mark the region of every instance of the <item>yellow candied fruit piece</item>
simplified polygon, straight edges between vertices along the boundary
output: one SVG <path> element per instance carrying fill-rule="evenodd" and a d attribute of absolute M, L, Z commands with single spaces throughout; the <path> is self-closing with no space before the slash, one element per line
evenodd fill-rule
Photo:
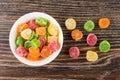
<path fill-rule="evenodd" d="M 27 40 L 30 38 L 32 31 L 31 29 L 26 29 L 22 31 L 21 34 L 22 37 Z"/>
<path fill-rule="evenodd" d="M 48 33 L 53 36 L 57 36 L 58 34 L 58 29 L 57 25 L 50 23 L 49 27 L 48 28 Z"/>
<path fill-rule="evenodd" d="M 76 28 L 76 22 L 73 18 L 69 18 L 65 21 L 65 25 L 68 30 L 72 30 Z"/>
<path fill-rule="evenodd" d="M 86 58 L 88 61 L 96 61 L 98 58 L 98 54 L 96 52 L 92 51 L 87 51 Z"/>
<path fill-rule="evenodd" d="M 50 41 L 54 41 L 58 42 L 58 37 L 56 36 L 48 36 L 48 44 Z"/>

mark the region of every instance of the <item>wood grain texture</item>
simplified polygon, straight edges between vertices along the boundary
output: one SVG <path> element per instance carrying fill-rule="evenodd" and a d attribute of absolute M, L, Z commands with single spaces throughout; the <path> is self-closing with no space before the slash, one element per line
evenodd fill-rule
<path fill-rule="evenodd" d="M 62 80 L 60 79 L 65 80 L 69 79 L 72 80 L 76 79 L 81 80 L 120 80 L 120 0 L 0 0 L 0 80 L 52 80 L 57 80 L 55 79 Z M 30 67 L 19 62 L 13 55 L 9 47 L 9 32 L 13 24 L 18 18 L 26 13 L 33 12 L 43 12 L 48 13 L 48 14 L 53 16 L 60 24 L 62 28 L 64 35 L 64 44 L 61 52 L 59 56 L 52 62 L 44 66 L 40 67 Z M 86 43 L 86 37 L 88 33 L 83 30 L 83 26 L 84 22 L 89 19 L 90 19 L 94 21 L 96 25 L 95 26 L 95 30 L 92 32 L 95 33 L 98 37 L 98 42 L 96 46 L 94 47 L 89 47 Z M 74 18 L 77 22 L 77 29 L 80 29 L 84 34 L 84 38 L 80 41 L 74 42 L 76 41 L 72 40 L 70 35 L 71 31 L 66 30 L 64 23 L 67 18 L 71 17 Z M 111 44 L 111 51 L 107 53 L 100 53 L 98 49 L 98 46 L 100 41 L 104 40 L 104 39 L 108 40 Z M 111 20 L 111 24 L 109 28 L 107 29 L 102 30 L 98 27 L 97 23 L 99 18 L 101 18 L 102 17 L 107 17 Z M 88 50 L 93 50 L 99 53 L 99 60 L 95 62 L 88 62 L 85 57 L 87 49 Z M 68 54 L 68 49 L 72 46 L 78 46 L 81 52 L 81 54 L 79 58 L 78 59 L 74 59 L 70 58 Z"/>

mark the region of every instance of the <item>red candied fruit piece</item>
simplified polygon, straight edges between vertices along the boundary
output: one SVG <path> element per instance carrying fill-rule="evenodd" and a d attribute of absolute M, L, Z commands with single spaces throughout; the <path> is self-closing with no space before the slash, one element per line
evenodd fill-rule
<path fill-rule="evenodd" d="M 48 45 L 48 47 L 52 52 L 57 51 L 60 47 L 60 45 L 55 41 L 50 41 Z"/>
<path fill-rule="evenodd" d="M 77 47 L 71 47 L 69 50 L 69 54 L 71 58 L 78 58 L 80 54 L 79 48 Z"/>
<path fill-rule="evenodd" d="M 90 46 L 94 46 L 97 42 L 97 36 L 95 34 L 91 33 L 87 36 L 87 44 Z"/>
<path fill-rule="evenodd" d="M 35 20 L 30 20 L 28 23 L 28 27 L 33 30 L 34 30 L 38 27 L 39 27 L 35 22 Z"/>
<path fill-rule="evenodd" d="M 16 49 L 16 53 L 22 57 L 26 57 L 28 53 L 26 49 L 22 46 L 21 46 Z"/>
<path fill-rule="evenodd" d="M 40 49 L 39 47 L 40 50 L 44 47 L 45 43 L 45 39 L 43 37 L 39 37 L 38 39 L 40 42 Z"/>

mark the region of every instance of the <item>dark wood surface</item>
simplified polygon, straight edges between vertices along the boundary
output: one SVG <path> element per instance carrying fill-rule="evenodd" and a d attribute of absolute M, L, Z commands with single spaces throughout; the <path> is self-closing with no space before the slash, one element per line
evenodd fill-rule
<path fill-rule="evenodd" d="M 64 80 L 69 79 L 90 80 L 120 80 L 120 29 L 120 0 L 0 0 L 0 79 L 2 80 L 6 79 L 7 80 L 30 80 L 44 80 L 51 79 L 49 80 L 57 79 L 61 80 L 62 79 Z M 60 24 L 62 28 L 64 35 L 64 44 L 61 52 L 59 56 L 52 62 L 44 66 L 40 67 L 30 67 L 18 61 L 13 55 L 9 47 L 9 32 L 13 24 L 18 18 L 26 13 L 33 12 L 43 12 L 48 13 L 48 14 L 53 16 Z M 95 30 L 92 32 L 95 33 L 98 37 L 98 42 L 96 46 L 94 47 L 89 47 L 86 43 L 86 37 L 88 33 L 87 32 L 83 30 L 83 26 L 84 22 L 89 19 L 90 19 L 94 21 L 96 25 L 95 26 Z M 64 23 L 67 18 L 71 17 L 74 18 L 77 22 L 77 29 L 81 29 L 84 34 L 84 38 L 80 41 L 75 42 L 75 41 L 71 39 L 70 33 L 71 31 L 66 30 Z M 110 52 L 106 53 L 103 53 L 99 52 L 98 46 L 100 41 L 104 40 L 104 39 L 108 40 L 111 44 L 111 48 Z M 102 30 L 98 27 L 97 23 L 99 18 L 101 18 L 102 17 L 108 17 L 111 21 L 110 27 L 106 29 Z M 71 46 L 78 46 L 81 52 L 81 56 L 77 59 L 73 59 L 69 57 L 68 50 Z M 86 51 L 88 50 L 92 50 L 96 51 L 99 55 L 99 60 L 95 62 L 88 62 L 85 57 L 86 55 Z"/>

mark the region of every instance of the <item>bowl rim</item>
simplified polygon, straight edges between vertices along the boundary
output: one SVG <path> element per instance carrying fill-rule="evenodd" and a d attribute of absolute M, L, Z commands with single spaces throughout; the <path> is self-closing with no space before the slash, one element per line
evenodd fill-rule
<path fill-rule="evenodd" d="M 60 53 L 62 49 L 63 45 L 63 34 L 62 29 L 60 25 L 56 19 L 49 15 L 43 12 L 29 12 L 31 13 L 27 13 L 18 18 L 13 24 L 10 30 L 9 37 L 9 45 L 12 52 L 15 57 L 21 62 L 27 65 L 32 66 L 42 66 L 47 64 L 53 61 Z M 15 45 L 16 33 L 17 35 L 16 31 L 17 25 L 21 23 L 29 21 L 30 19 L 34 19 L 38 17 L 42 17 L 46 18 L 51 22 L 57 25 L 59 29 L 59 40 L 60 46 L 59 50 L 58 50 L 52 54 L 48 57 L 37 61 L 33 61 L 35 62 L 26 59 L 20 56 L 15 53 L 15 48 L 16 46 Z M 27 17 L 30 16 L 30 18 Z M 27 20 L 24 20 L 25 19 Z"/>

